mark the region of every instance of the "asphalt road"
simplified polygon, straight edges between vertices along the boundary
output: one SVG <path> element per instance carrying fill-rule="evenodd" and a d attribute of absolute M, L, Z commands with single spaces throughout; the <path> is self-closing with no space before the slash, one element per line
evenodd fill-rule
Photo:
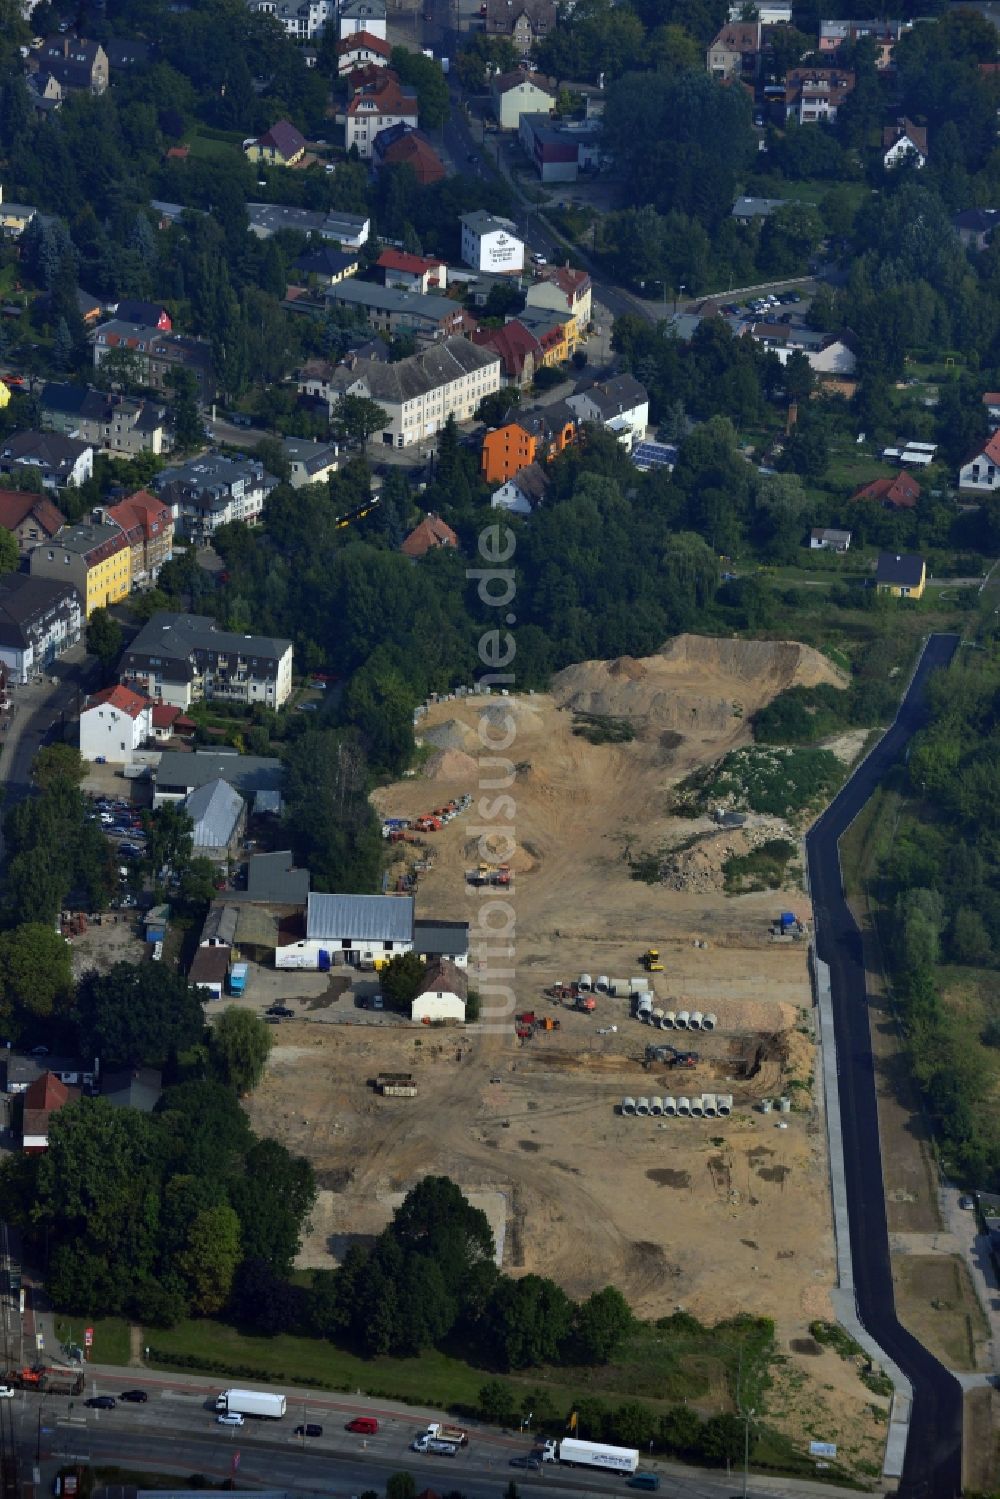
<path fill-rule="evenodd" d="M 60 735 L 64 723 L 72 719 L 79 710 L 81 699 L 95 670 L 94 660 L 63 660 L 48 667 L 41 683 L 14 687 L 12 694 L 15 715 L 0 757 L 0 783 L 3 789 L 3 816 L 31 791 L 31 764 L 38 749 L 52 737 Z M 0 831 L 0 866 L 5 858 L 3 838 Z"/>
<path fill-rule="evenodd" d="M 846 1184 L 857 1307 L 862 1324 L 912 1382 L 914 1397 L 900 1493 L 908 1499 L 952 1499 L 961 1492 L 962 1391 L 956 1379 L 898 1321 L 895 1312 L 861 936 L 843 895 L 838 842 L 890 769 L 902 756 L 925 716 L 924 689 L 931 673 L 949 664 L 959 643 L 956 635 L 931 635 L 893 725 L 841 791 L 807 838 L 807 854 L 819 957 L 830 966 L 835 1028 Z"/>

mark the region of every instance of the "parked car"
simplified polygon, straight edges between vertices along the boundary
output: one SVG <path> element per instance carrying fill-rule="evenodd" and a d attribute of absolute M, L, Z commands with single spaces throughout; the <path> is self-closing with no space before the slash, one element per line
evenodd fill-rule
<path fill-rule="evenodd" d="M 322 1425 L 314 1423 L 299 1424 L 294 1431 L 294 1435 L 302 1437 L 322 1437 L 323 1429 Z"/>
<path fill-rule="evenodd" d="M 90 1398 L 86 1401 L 86 1405 L 91 1408 L 100 1409 L 115 1409 L 117 1402 L 115 1397 L 110 1395 L 99 1395 Z"/>
<path fill-rule="evenodd" d="M 146 1391 L 139 1389 L 132 1389 L 122 1393 L 118 1398 L 122 1402 L 141 1404 L 146 1403 L 148 1399 L 148 1395 Z"/>
<path fill-rule="evenodd" d="M 346 1430 L 353 1432 L 368 1435 L 375 1435 L 379 1429 L 379 1424 L 377 1419 L 373 1417 L 358 1417 L 353 1419 L 346 1424 Z"/>
<path fill-rule="evenodd" d="M 267 1008 L 266 1015 L 282 1018 L 290 1018 L 294 1016 L 294 1010 L 288 1007 L 280 1004 L 273 1004 Z"/>
<path fill-rule="evenodd" d="M 216 1416 L 216 1424 L 227 1426 L 242 1427 L 244 1424 L 244 1418 L 242 1414 L 238 1413 L 224 1413 Z"/>
<path fill-rule="evenodd" d="M 8 1385 L 0 1385 L 0 1399 L 12 1399 L 15 1395 L 15 1391 L 13 1387 Z"/>

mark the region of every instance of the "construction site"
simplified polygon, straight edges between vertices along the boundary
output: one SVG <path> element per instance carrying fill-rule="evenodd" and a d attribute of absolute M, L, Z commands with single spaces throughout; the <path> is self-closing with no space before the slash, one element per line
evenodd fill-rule
<path fill-rule="evenodd" d="M 430 704 L 417 725 L 425 756 L 421 769 L 373 797 L 388 838 L 445 809 L 440 825 L 420 832 L 424 848 L 397 838 L 388 888 L 414 888 L 421 915 L 470 921 L 469 985 L 484 991 L 483 1024 L 460 1030 L 401 1025 L 386 1029 L 286 1025 L 249 1109 L 255 1123 L 313 1161 L 322 1189 L 300 1265 L 327 1266 L 386 1225 L 399 1194 L 428 1172 L 447 1174 L 503 1222 L 505 1269 L 550 1275 L 577 1298 L 613 1281 L 642 1317 L 658 1317 L 682 1308 L 709 1322 L 743 1311 L 771 1316 L 791 1365 L 808 1384 L 807 1409 L 855 1452 L 877 1448 L 876 1402 L 848 1367 L 814 1358 L 809 1322 L 830 1317 L 835 1270 L 822 1101 L 817 1098 L 809 944 L 811 909 L 801 888 L 736 896 L 633 878 L 639 855 L 718 828 L 711 818 L 679 818 L 671 811 L 671 789 L 683 776 L 749 740 L 751 715 L 787 686 L 844 682 L 824 656 L 798 644 L 679 638 L 648 660 L 584 663 L 556 676 L 550 693 L 486 699 L 470 695 Z M 514 1004 L 500 1020 L 489 1015 L 490 964 L 476 949 L 481 903 L 499 901 L 510 909 Z M 627 721 L 632 737 L 604 744 L 575 732 L 581 713 Z M 495 750 L 480 767 L 482 720 L 511 738 L 503 798 Z"/>

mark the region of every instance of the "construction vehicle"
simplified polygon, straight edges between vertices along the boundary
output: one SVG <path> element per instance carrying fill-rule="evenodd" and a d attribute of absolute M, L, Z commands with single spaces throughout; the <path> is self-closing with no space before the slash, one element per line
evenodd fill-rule
<path fill-rule="evenodd" d="M 386 1072 L 378 1074 L 375 1080 L 375 1087 L 382 1096 L 393 1097 L 415 1097 L 417 1093 L 417 1086 L 412 1073 L 395 1073 Z"/>
<path fill-rule="evenodd" d="M 435 832 L 441 830 L 442 822 L 436 815 L 425 814 L 415 819 L 412 825 L 415 830 L 421 832 Z"/>
<path fill-rule="evenodd" d="M 579 1011 L 590 1014 L 596 1010 L 596 1001 L 592 995 L 585 993 L 578 993 L 575 998 L 574 1008 Z"/>
<path fill-rule="evenodd" d="M 700 1059 L 698 1053 L 693 1051 L 682 1051 L 668 1044 L 646 1046 L 645 1057 L 646 1065 L 660 1064 L 670 1067 L 695 1067 Z"/>
<path fill-rule="evenodd" d="M 660 972 L 664 971 L 658 948 L 649 947 L 642 955 L 640 961 L 642 965 L 647 972 Z"/>
<path fill-rule="evenodd" d="M 8 1373 L 4 1377 L 4 1382 L 17 1388 L 51 1394 L 62 1394 L 75 1397 L 81 1395 L 84 1389 L 84 1374 L 82 1370 L 35 1365 L 30 1367 L 26 1366 Z"/>
<path fill-rule="evenodd" d="M 558 1019 L 546 1015 L 537 1017 L 535 1023 L 535 1029 L 545 1031 L 554 1031 L 560 1029 L 561 1023 Z"/>

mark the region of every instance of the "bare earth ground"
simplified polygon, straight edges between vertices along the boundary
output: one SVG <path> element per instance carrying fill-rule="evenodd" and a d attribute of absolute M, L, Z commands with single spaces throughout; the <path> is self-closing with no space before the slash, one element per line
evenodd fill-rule
<path fill-rule="evenodd" d="M 470 1191 L 502 1194 L 507 1206 L 506 1268 L 548 1274 L 578 1297 L 613 1280 L 643 1317 L 683 1308 L 709 1321 L 745 1310 L 772 1316 L 789 1360 L 774 1402 L 774 1418 L 801 1437 L 816 1422 L 858 1460 L 879 1463 L 881 1434 L 870 1408 L 879 1403 L 835 1354 L 806 1347 L 810 1319 L 829 1317 L 834 1265 L 823 1121 L 812 1094 L 814 1051 L 806 944 L 773 945 L 766 928 L 778 908 L 792 908 L 808 923 L 811 908 L 801 892 L 726 897 L 699 867 L 696 890 L 639 883 L 629 877 L 627 856 L 665 847 L 711 825 L 671 817 L 667 792 L 681 775 L 749 739 L 748 717 L 786 685 L 841 680 L 823 656 L 796 644 L 680 639 L 645 662 L 585 663 L 556 677 L 552 694 L 505 699 L 456 699 L 432 705 L 417 730 L 431 753 L 422 773 L 376 793 L 379 813 L 414 817 L 468 791 L 474 806 L 414 849 L 400 845 L 397 872 L 430 855 L 434 867 L 418 876 L 418 913 L 476 923 L 485 902 L 510 902 L 516 1005 L 558 1017 L 562 1028 L 519 1044 L 507 1014 L 475 1029 L 285 1025 L 250 1110 L 254 1123 L 312 1159 L 324 1189 L 300 1263 L 330 1265 L 353 1235 L 374 1235 L 389 1221 L 392 1197 L 427 1172 L 446 1173 Z M 689 1038 L 701 1061 L 693 1071 L 643 1068 L 646 1042 L 684 1040 L 631 1019 L 627 1001 L 600 996 L 595 1016 L 580 1015 L 543 998 L 544 986 L 582 973 L 633 976 L 646 945 L 659 947 L 665 971 L 652 976 L 659 1005 L 716 1012 L 718 1032 Z M 622 1118 L 615 1110 L 622 1096 L 702 1093 L 733 1093 L 732 1119 L 699 1121 Z M 631 743 L 595 746 L 573 734 L 573 709 L 628 718 L 638 735 Z M 464 875 L 492 852 L 515 871 L 510 890 L 475 892 Z M 416 1073 L 417 1099 L 382 1099 L 366 1084 L 381 1069 Z M 474 947 L 469 969 L 489 1021 L 496 964 Z M 493 740 L 512 735 L 510 769 L 480 757 L 480 716 L 485 708 Z M 754 1105 L 787 1092 L 794 1112 L 763 1116 Z M 716 873 L 734 839 L 717 835 L 708 862 Z M 517 847 L 507 850 L 497 830 L 508 829 Z"/>

